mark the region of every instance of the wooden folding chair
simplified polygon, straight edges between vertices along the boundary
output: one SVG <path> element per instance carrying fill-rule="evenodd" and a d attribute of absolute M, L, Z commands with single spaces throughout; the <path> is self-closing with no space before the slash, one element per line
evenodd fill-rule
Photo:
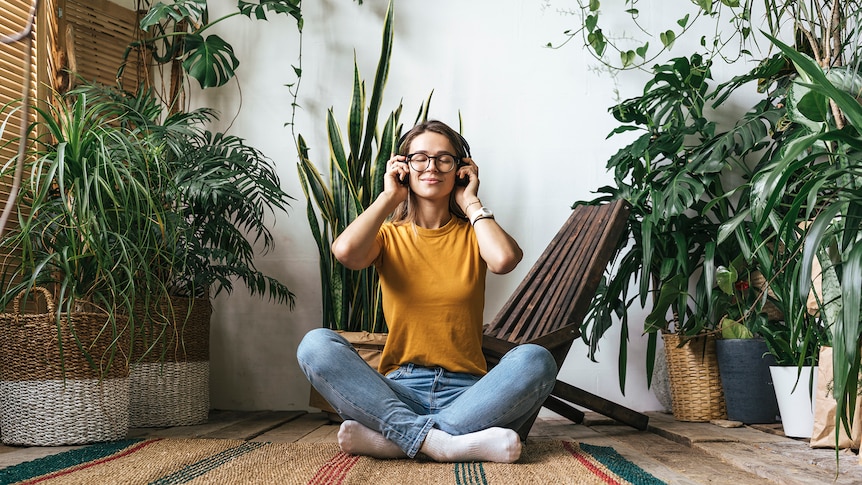
<path fill-rule="evenodd" d="M 507 351 L 520 344 L 531 343 L 542 345 L 550 350 L 560 368 L 574 340 L 580 337 L 580 328 L 606 268 L 621 237 L 627 220 L 628 208 L 623 200 L 597 206 L 580 205 L 574 208 L 571 215 L 515 291 L 491 323 L 485 327 L 483 349 L 490 366 L 494 365 Z M 544 403 L 545 407 L 577 423 L 583 422 L 584 414 L 570 403 L 587 408 L 642 430 L 647 428 L 649 417 L 558 380 L 551 395 Z M 535 419 L 535 415 L 518 433 L 525 438 Z"/>

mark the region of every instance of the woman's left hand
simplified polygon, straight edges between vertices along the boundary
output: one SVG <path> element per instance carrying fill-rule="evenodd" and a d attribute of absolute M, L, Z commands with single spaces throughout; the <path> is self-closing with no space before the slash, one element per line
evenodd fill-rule
<path fill-rule="evenodd" d="M 478 167 L 471 158 L 465 157 L 461 166 L 456 172 L 455 202 L 464 210 L 467 205 L 478 199 L 479 180 L 478 173 Z M 463 182 L 464 179 L 468 180 L 466 186 L 458 184 Z"/>

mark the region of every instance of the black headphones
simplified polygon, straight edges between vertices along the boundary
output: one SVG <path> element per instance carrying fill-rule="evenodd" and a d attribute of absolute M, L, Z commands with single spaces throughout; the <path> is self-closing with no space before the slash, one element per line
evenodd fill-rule
<path fill-rule="evenodd" d="M 469 144 L 465 138 L 459 133 L 455 132 L 461 147 L 460 147 L 466 158 L 472 158 Z M 396 147 L 396 151 L 400 151 L 400 149 L 404 142 L 406 138 L 412 129 L 406 133 L 401 136 Z"/>

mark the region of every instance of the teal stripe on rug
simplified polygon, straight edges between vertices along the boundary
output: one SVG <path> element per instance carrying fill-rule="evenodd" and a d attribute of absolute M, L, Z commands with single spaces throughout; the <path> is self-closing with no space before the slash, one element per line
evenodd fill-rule
<path fill-rule="evenodd" d="M 666 485 L 665 482 L 658 479 L 623 457 L 611 447 L 591 445 L 584 443 L 579 443 L 580 448 L 586 452 L 609 469 L 621 477 L 636 485 Z"/>
<path fill-rule="evenodd" d="M 205 474 L 210 471 L 237 457 L 248 453 L 268 444 L 267 442 L 247 442 L 236 447 L 225 450 L 217 454 L 195 463 L 184 467 L 178 471 L 150 483 L 150 485 L 172 485 L 185 483 Z"/>
<path fill-rule="evenodd" d="M 26 462 L 0 470 L 0 484 L 10 484 L 30 479 L 67 468 L 103 458 L 114 454 L 126 448 L 143 441 L 143 439 L 132 439 L 91 445 Z"/>
<path fill-rule="evenodd" d="M 455 481 L 456 485 L 487 485 L 487 482 L 482 462 L 460 462 L 454 464 Z"/>

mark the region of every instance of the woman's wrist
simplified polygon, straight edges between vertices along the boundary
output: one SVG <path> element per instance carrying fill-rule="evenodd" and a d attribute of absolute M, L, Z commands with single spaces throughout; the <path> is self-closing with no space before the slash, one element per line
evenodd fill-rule
<path fill-rule="evenodd" d="M 465 214 L 469 214 L 469 212 L 472 206 L 478 204 L 480 208 L 481 206 L 481 201 L 478 199 L 476 199 L 464 206 L 462 210 Z"/>

